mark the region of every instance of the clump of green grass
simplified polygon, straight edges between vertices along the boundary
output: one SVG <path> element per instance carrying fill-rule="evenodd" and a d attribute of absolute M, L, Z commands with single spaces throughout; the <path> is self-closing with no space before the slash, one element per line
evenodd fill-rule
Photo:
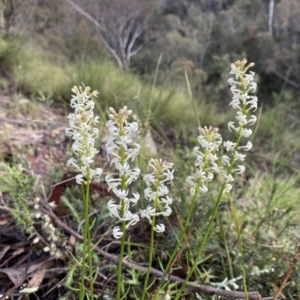
<path fill-rule="evenodd" d="M 22 59 L 23 42 L 19 39 L 14 39 L 8 40 L 8 41 L 1 38 L 0 41 L 0 72 L 2 76 L 7 77 L 5 78 L 10 77 L 11 80 L 12 78 L 14 69 L 18 68 L 19 64 Z"/>
<path fill-rule="evenodd" d="M 21 232 L 25 232 L 27 234 L 31 234 L 35 231 L 33 227 L 34 221 L 31 212 L 33 205 L 27 202 L 29 198 L 33 196 L 33 191 L 34 179 L 23 171 L 21 166 L 11 167 L 4 163 L 0 163 L 0 190 L 10 196 L 10 207 L 9 212 L 14 219 L 19 228 Z"/>
<path fill-rule="evenodd" d="M 166 127 L 166 125 L 175 129 L 187 128 L 193 124 L 193 113 L 185 108 L 191 104 L 186 94 L 182 91 L 171 88 L 159 87 L 155 87 L 143 82 L 135 75 L 123 71 L 110 62 L 105 60 L 88 60 L 84 63 L 72 63 L 62 58 L 53 58 L 50 54 L 44 53 L 36 47 L 29 46 L 21 43 L 18 54 L 19 58 L 17 63 L 11 65 L 9 71 L 18 90 L 35 96 L 39 91 L 55 100 L 64 100 L 68 98 L 70 88 L 75 83 L 83 83 L 88 86 L 99 91 L 99 100 L 97 104 L 99 109 L 107 109 L 108 106 L 121 106 L 126 104 L 139 112 L 141 118 L 148 119 L 150 111 L 152 125 L 157 128 Z"/>
<path fill-rule="evenodd" d="M 51 57 L 41 53 L 38 49 L 30 49 L 24 46 L 19 64 L 12 70 L 14 81 L 19 91 L 23 91 L 34 96 L 39 92 L 57 99 L 63 92 L 66 86 L 70 87 L 70 83 L 72 71 L 73 71 L 71 67 L 62 62 L 61 65 L 55 63 Z"/>
<path fill-rule="evenodd" d="M 90 87 L 99 91 L 99 103 L 102 109 L 109 106 L 120 107 L 124 106 L 125 104 L 135 110 L 139 115 L 142 122 L 146 120 L 150 109 L 151 118 L 151 122 L 154 127 L 159 128 L 163 125 L 173 127 L 179 128 L 184 125 L 185 128 L 192 125 L 193 115 L 191 111 L 184 108 L 190 104 L 189 100 L 186 94 L 182 91 L 170 88 L 154 87 L 141 81 L 137 76 L 129 73 L 124 73 L 124 71 L 114 66 L 111 62 L 105 61 L 89 61 L 84 64 L 79 65 L 75 73 L 75 82 L 81 82 Z"/>

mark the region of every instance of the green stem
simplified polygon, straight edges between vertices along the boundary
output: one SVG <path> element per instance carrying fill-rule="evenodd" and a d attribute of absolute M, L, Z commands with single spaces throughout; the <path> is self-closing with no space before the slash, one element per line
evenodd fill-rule
<path fill-rule="evenodd" d="M 149 255 L 148 268 L 145 279 L 144 284 L 142 296 L 142 298 L 140 299 L 144 300 L 146 295 L 147 287 L 148 282 L 152 264 L 153 257 L 154 241 L 154 231 L 156 218 L 155 213 L 152 218 L 151 227 L 151 235 L 150 246 Z M 156 174 L 156 182 L 155 191 L 157 192 L 159 188 L 160 184 L 160 180 L 161 170 L 158 170 Z M 154 210 L 156 211 L 157 208 L 159 204 L 158 202 L 159 198 L 159 196 L 157 195 L 154 200 Z M 154 296 L 155 297 L 158 290 L 157 290 Z"/>
<path fill-rule="evenodd" d="M 120 300 L 121 298 L 121 293 L 122 275 L 122 266 L 124 253 L 125 237 L 125 229 L 126 231 L 125 225 L 125 221 L 122 221 L 122 232 L 123 234 L 121 238 L 120 252 L 119 257 L 118 263 L 118 267 L 117 286 L 117 300 Z M 124 211 L 124 201 L 122 201 L 122 211 Z"/>
<path fill-rule="evenodd" d="M 238 223 L 238 219 L 236 213 L 236 212 L 232 198 L 228 193 L 228 197 L 230 202 L 230 206 L 234 222 L 236 227 L 238 239 L 239 248 L 241 256 L 242 266 L 243 278 L 243 282 L 244 292 L 247 300 L 249 299 L 248 295 L 246 279 L 246 273 L 244 261 L 243 249 L 241 233 L 239 224 Z"/>
<path fill-rule="evenodd" d="M 141 299 L 142 300 L 144 300 L 146 295 L 147 287 L 150 273 L 152 264 L 153 256 L 154 240 L 154 236 L 155 218 L 155 214 L 152 219 L 151 230 L 151 237 L 150 246 L 149 255 L 148 268 L 145 279 L 144 283 L 143 292 Z"/>
<path fill-rule="evenodd" d="M 125 221 L 121 221 L 122 227 L 122 234 L 123 232 L 121 239 L 120 251 L 118 263 L 117 290 L 117 300 L 121 300 L 121 295 L 122 275 L 122 267 L 124 252 L 125 240 L 125 236 L 126 226 Z M 122 190 L 125 190 L 126 186 L 126 179 L 124 174 L 121 178 L 121 186 Z M 124 200 L 121 200 L 121 214 L 122 218 L 124 217 L 125 209 L 125 205 Z M 120 151 L 121 157 L 121 163 L 122 165 L 126 162 L 124 160 L 125 152 L 123 148 L 122 147 Z"/>
<path fill-rule="evenodd" d="M 86 222 L 84 222 L 83 237 L 83 250 L 82 259 L 81 272 L 80 289 L 79 296 L 79 300 L 83 300 L 85 292 L 84 280 L 85 276 L 85 265 L 86 247 L 86 240 L 85 235 L 86 229 L 85 231 L 86 226 Z M 83 201 L 84 211 L 84 213 L 86 209 L 86 205 L 84 187 L 82 183 L 81 185 L 81 189 Z"/>
<path fill-rule="evenodd" d="M 86 226 L 85 226 L 87 243 L 88 256 L 89 266 L 90 289 L 90 297 L 92 300 L 94 299 L 93 292 L 93 272 L 92 253 L 92 247 L 89 222 L 89 210 L 88 212 L 89 205 L 89 201 L 90 181 L 90 176 L 89 171 L 88 169 L 87 179 L 86 196 L 86 201 L 85 218 L 85 222 Z"/>
<path fill-rule="evenodd" d="M 93 273 L 92 256 L 92 252 L 89 221 L 89 197 L 90 183 L 90 179 L 89 168 L 87 171 L 87 184 L 85 190 L 83 184 L 81 185 L 81 189 L 83 197 L 84 207 L 84 216 L 83 247 L 83 253 L 81 273 L 81 278 L 80 289 L 79 300 L 83 300 L 85 295 L 85 291 L 86 289 L 84 284 L 85 278 L 85 267 L 86 255 L 88 256 L 89 268 L 90 290 L 89 295 L 90 293 L 90 298 L 93 299 Z"/>
<path fill-rule="evenodd" d="M 86 200 L 86 195 L 83 184 L 81 184 L 81 189 L 83 198 L 84 208 L 84 215 L 85 223 L 84 221 L 83 240 L 83 254 L 82 258 L 81 275 L 80 287 L 79 300 L 83 300 L 85 295 L 85 287 L 84 283 L 85 279 L 85 270 L 86 250 L 87 238 L 86 234 L 87 230 L 86 230 L 88 223 L 88 218 L 86 218 L 86 211 L 88 211 L 88 204 Z"/>

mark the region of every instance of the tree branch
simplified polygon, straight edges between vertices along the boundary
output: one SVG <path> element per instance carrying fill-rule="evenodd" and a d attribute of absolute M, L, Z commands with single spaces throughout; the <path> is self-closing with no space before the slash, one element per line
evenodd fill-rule
<path fill-rule="evenodd" d="M 287 83 L 299 89 L 300 87 L 300 85 L 293 81 L 288 78 L 280 73 L 278 72 L 280 71 L 274 70 L 274 72 L 278 77 L 282 79 Z"/>
<path fill-rule="evenodd" d="M 89 14 L 85 12 L 85 11 L 72 1 L 70 0 L 64 0 L 67 2 L 72 6 L 73 6 L 74 9 L 84 16 L 98 27 L 103 31 L 105 31 L 105 30 L 100 23 L 96 20 Z"/>
<path fill-rule="evenodd" d="M 102 42 L 105 47 L 111 54 L 115 59 L 117 62 L 119 66 L 119 67 L 123 68 L 123 66 L 124 66 L 122 61 L 117 53 L 109 44 L 101 33 L 99 31 L 100 38 Z"/>

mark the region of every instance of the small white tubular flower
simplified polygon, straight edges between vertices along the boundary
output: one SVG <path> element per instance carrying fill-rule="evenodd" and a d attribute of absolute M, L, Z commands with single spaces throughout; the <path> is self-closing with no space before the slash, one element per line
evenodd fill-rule
<path fill-rule="evenodd" d="M 225 165 L 229 165 L 230 161 L 230 159 L 227 155 L 223 155 L 222 158 L 222 163 Z"/>
<path fill-rule="evenodd" d="M 161 183 L 160 181 L 160 186 L 158 187 L 157 194 L 159 197 L 167 195 L 169 192 L 169 190 L 167 186 L 161 184 Z"/>
<path fill-rule="evenodd" d="M 233 182 L 234 180 L 233 176 L 230 174 L 224 174 L 223 176 L 225 180 L 226 183 Z"/>
<path fill-rule="evenodd" d="M 248 122 L 247 119 L 247 115 L 244 115 L 241 111 L 237 111 L 237 115 L 236 118 L 239 122 L 240 127 L 241 126 L 245 126 Z"/>
<path fill-rule="evenodd" d="M 77 162 L 74 158 L 70 158 L 67 162 L 67 166 L 72 167 L 78 170 L 80 170 L 80 168 L 77 163 Z"/>
<path fill-rule="evenodd" d="M 237 168 L 233 169 L 232 171 L 236 173 L 237 174 L 242 174 L 245 170 L 245 166 L 243 165 L 238 165 Z"/>
<path fill-rule="evenodd" d="M 257 105 L 258 101 L 256 96 L 250 96 L 249 98 L 252 100 L 247 101 L 247 105 L 250 105 L 250 107 L 248 107 L 247 111 L 250 112 L 248 111 L 253 110 L 254 113 L 257 109 Z"/>
<path fill-rule="evenodd" d="M 65 131 L 66 135 L 71 137 L 74 141 L 72 145 L 72 150 L 77 157 L 78 158 L 70 158 L 67 163 L 67 165 L 74 168 L 81 173 L 76 176 L 76 182 L 80 184 L 84 183 L 89 184 L 93 178 L 99 179 L 102 173 L 102 168 L 97 168 L 94 170 L 89 167 L 94 162 L 94 157 L 98 152 L 94 146 L 95 140 L 98 135 L 98 129 L 92 126 L 99 122 L 99 117 L 94 115 L 93 109 L 95 105 L 92 99 L 92 96 L 97 97 L 98 93 L 97 91 L 90 92 L 89 86 L 84 88 L 75 86 L 71 89 L 73 93 L 70 105 L 74 109 L 75 113 L 72 113 L 68 116 L 70 128 L 66 128 Z"/>
<path fill-rule="evenodd" d="M 165 225 L 163 224 L 156 224 L 156 227 L 155 225 L 154 229 L 157 233 L 161 233 L 165 231 Z"/>
<path fill-rule="evenodd" d="M 133 202 L 133 207 L 138 202 L 140 198 L 140 194 L 136 192 L 134 192 L 132 193 L 133 197 L 134 198 L 130 198 L 129 200 L 132 204 Z"/>
<path fill-rule="evenodd" d="M 233 107 L 235 109 L 240 109 L 240 101 L 241 100 L 237 99 L 234 98 L 230 103 L 229 105 Z"/>
<path fill-rule="evenodd" d="M 140 197 L 139 193 L 133 192 L 130 198 L 129 187 L 133 182 L 137 180 L 140 174 L 140 169 L 131 165 L 131 164 L 139 153 L 141 147 L 137 144 L 132 144 L 138 132 L 138 125 L 135 121 L 131 123 L 127 120 L 132 112 L 125 106 L 117 113 L 114 109 L 110 107 L 109 121 L 106 124 L 109 136 L 106 145 L 107 156 L 110 161 L 110 165 L 114 167 L 118 172 L 118 176 L 115 178 L 110 175 L 106 175 L 105 179 L 110 190 L 112 190 L 116 197 L 120 200 L 120 204 L 115 204 L 115 201 L 110 200 L 108 203 L 108 208 L 112 217 L 116 217 L 121 221 L 126 222 L 126 228 L 136 224 L 139 220 L 139 216 L 130 211 L 130 204 L 134 205 L 139 201 Z M 115 235 L 113 230 L 113 234 L 116 239 L 120 234 L 119 230 Z"/>
<path fill-rule="evenodd" d="M 150 224 L 152 223 L 151 216 L 148 211 L 148 209 L 144 210 L 141 210 L 141 217 L 143 218 L 147 218 L 148 219 Z"/>
<path fill-rule="evenodd" d="M 127 155 L 126 160 L 131 159 L 132 162 L 138 155 L 140 150 L 140 145 L 136 144 L 134 144 L 133 148 L 129 149 L 127 149 Z"/>
<path fill-rule="evenodd" d="M 257 85 L 254 81 L 255 73 L 247 70 L 254 65 L 253 63 L 247 64 L 247 60 L 243 59 L 242 61 L 237 61 L 231 64 L 231 70 L 229 74 L 233 74 L 235 78 L 231 78 L 227 81 L 230 85 L 230 89 L 233 95 L 233 100 L 228 104 L 236 110 L 236 122 L 230 121 L 228 124 L 228 131 L 236 131 L 237 138 L 235 143 L 230 141 L 224 142 L 224 147 L 228 154 L 222 157 L 223 166 L 226 167 L 227 171 L 222 173 L 225 183 L 224 193 L 229 193 L 233 186 L 229 183 L 234 181 L 232 175 L 233 173 L 240 174 L 245 171 L 245 167 L 242 165 L 233 166 L 238 161 L 244 161 L 247 156 L 239 151 L 249 151 L 252 147 L 252 142 L 247 141 L 246 145 L 239 145 L 242 137 L 248 138 L 252 134 L 252 130 L 246 126 L 255 124 L 257 120 L 257 116 L 250 114 L 257 110 L 257 97 L 249 94 L 256 92 Z"/>
<path fill-rule="evenodd" d="M 168 205 L 171 205 L 173 201 L 172 197 L 166 196 L 166 198 L 162 198 L 160 199 L 161 201 L 162 202 Z"/>
<path fill-rule="evenodd" d="M 105 180 L 108 185 L 108 191 L 112 190 L 110 189 L 115 190 L 119 188 L 117 187 L 119 187 L 121 183 L 121 179 L 119 178 L 113 178 L 111 174 L 107 174 L 109 175 L 106 175 Z"/>
<path fill-rule="evenodd" d="M 224 191 L 223 192 L 225 193 L 229 193 L 232 189 L 232 185 L 228 183 L 225 185 Z"/>
<path fill-rule="evenodd" d="M 138 178 L 140 174 L 140 169 L 135 167 L 131 170 L 129 170 L 126 174 L 128 177 L 126 181 L 126 184 L 129 185 L 134 181 L 136 181 Z"/>
<path fill-rule="evenodd" d="M 148 187 L 144 191 L 144 196 L 150 203 L 153 202 L 153 205 L 148 205 L 146 209 L 141 211 L 141 217 L 149 220 L 150 224 L 152 224 L 155 217 L 160 215 L 167 216 L 171 214 L 172 210 L 170 206 L 172 203 L 172 198 L 168 196 L 169 192 L 168 187 L 164 184 L 171 184 L 174 178 L 173 174 L 174 170 L 169 170 L 173 167 L 173 163 L 167 162 L 160 159 L 155 159 L 151 158 L 148 164 L 148 168 L 152 169 L 152 173 L 144 175 L 144 181 Z M 164 232 L 166 227 L 162 224 L 153 224 L 153 229 L 157 232 Z"/>
<path fill-rule="evenodd" d="M 169 182 L 171 183 L 173 181 L 174 177 L 174 170 L 170 171 L 168 168 L 165 172 L 165 177 L 166 175 L 165 179 L 164 179 L 160 182 Z"/>
<path fill-rule="evenodd" d="M 115 201 L 111 199 L 111 201 L 110 199 L 107 205 L 110 213 L 111 218 L 112 217 L 115 217 L 120 218 L 119 214 L 120 206 L 120 205 L 115 204 Z"/>
<path fill-rule="evenodd" d="M 146 199 L 150 201 L 154 199 L 157 194 L 157 192 L 153 192 L 151 188 L 149 187 L 150 188 L 146 188 L 144 191 L 144 195 Z"/>
<path fill-rule="evenodd" d="M 250 151 L 253 146 L 251 142 L 249 140 L 245 146 L 240 146 L 237 148 L 245 150 L 246 151 Z"/>
<path fill-rule="evenodd" d="M 243 128 L 242 131 L 242 136 L 248 138 L 246 137 L 250 137 L 252 134 L 252 130 L 251 129 Z"/>
<path fill-rule="evenodd" d="M 150 185 L 155 183 L 156 182 L 155 177 L 153 174 L 145 174 L 143 178 L 143 179 L 148 187 L 149 185 L 150 187 Z"/>
<path fill-rule="evenodd" d="M 228 124 L 228 129 L 230 132 L 232 128 L 233 130 L 237 131 L 237 130 L 234 125 L 234 122 L 232 121 L 231 120 Z"/>
<path fill-rule="evenodd" d="M 135 225 L 139 220 L 139 216 L 137 214 L 133 214 L 128 210 L 126 210 L 124 218 L 125 221 L 128 221 L 127 225 L 126 223 L 126 228 L 130 228 L 128 227 Z"/>
<path fill-rule="evenodd" d="M 223 143 L 225 150 L 226 148 L 227 153 L 229 151 L 233 151 L 233 150 L 236 145 L 236 143 L 230 141 L 226 141 L 225 143 L 224 141 L 224 145 Z"/>
<path fill-rule="evenodd" d="M 196 157 L 195 165 L 196 169 L 195 173 L 191 176 L 187 177 L 186 181 L 190 186 L 190 193 L 193 197 L 197 193 L 207 193 L 208 189 L 205 183 L 207 183 L 213 180 L 214 176 L 213 172 L 217 173 L 221 170 L 216 163 L 218 159 L 216 152 L 219 151 L 219 148 L 222 143 L 222 139 L 220 134 L 218 132 L 218 128 L 209 127 L 208 129 L 206 126 L 203 128 L 199 128 L 200 134 L 197 139 L 200 145 L 194 148 L 194 153 Z"/>
<path fill-rule="evenodd" d="M 76 178 L 76 183 L 80 185 L 80 184 L 85 183 L 86 183 L 86 182 L 83 177 L 83 174 L 78 174 L 77 176 L 76 174 L 75 180 Z"/>
<path fill-rule="evenodd" d="M 116 189 L 114 190 L 113 191 L 117 198 L 118 198 L 125 201 L 127 200 L 127 196 L 129 191 L 128 190 Z"/>
<path fill-rule="evenodd" d="M 123 234 L 119 226 L 116 226 L 113 230 L 113 235 L 115 239 L 120 239 L 123 235 Z"/>
<path fill-rule="evenodd" d="M 235 156 L 234 157 L 235 161 L 239 161 L 237 160 L 244 161 L 246 156 L 246 155 L 240 153 L 236 151 L 235 152 Z"/>
<path fill-rule="evenodd" d="M 94 170 L 90 170 L 92 178 L 95 180 L 99 180 L 102 174 L 103 170 L 101 168 L 97 168 Z"/>
<path fill-rule="evenodd" d="M 253 125 L 256 123 L 257 119 L 258 118 L 254 115 L 251 115 L 249 120 L 247 122 L 248 124 Z"/>
<path fill-rule="evenodd" d="M 172 212 L 172 210 L 168 204 L 167 203 L 164 207 L 165 210 L 162 211 L 158 214 L 165 216 L 170 216 Z"/>
<path fill-rule="evenodd" d="M 207 193 L 208 191 L 208 187 L 207 189 L 206 185 L 202 184 L 203 185 L 199 186 L 198 191 L 201 193 Z"/>

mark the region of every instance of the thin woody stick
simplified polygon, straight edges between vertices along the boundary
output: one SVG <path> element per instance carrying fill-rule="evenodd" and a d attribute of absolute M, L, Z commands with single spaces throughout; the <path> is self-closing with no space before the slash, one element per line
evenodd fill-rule
<path fill-rule="evenodd" d="M 281 292 L 285 286 L 287 281 L 290 276 L 293 269 L 297 261 L 297 259 L 300 254 L 300 246 L 298 246 L 298 248 L 295 253 L 291 262 L 288 270 L 278 290 L 275 295 L 274 294 L 273 300 L 277 300 L 278 296 L 282 293 Z"/>

